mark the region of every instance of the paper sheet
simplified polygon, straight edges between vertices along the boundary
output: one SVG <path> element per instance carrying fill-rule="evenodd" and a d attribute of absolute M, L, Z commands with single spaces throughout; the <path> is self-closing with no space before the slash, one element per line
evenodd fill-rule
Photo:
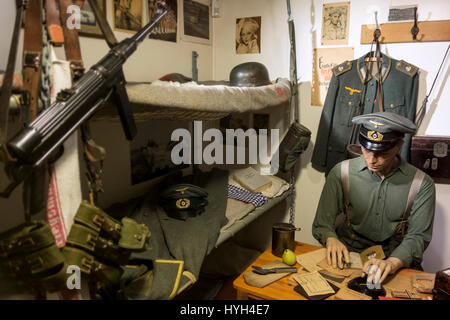
<path fill-rule="evenodd" d="M 355 273 L 361 273 L 361 270 L 359 269 L 355 269 L 343 268 L 345 269 L 334 268 L 328 264 L 326 257 L 317 264 L 318 267 L 326 270 L 332 274 L 340 275 L 341 276 L 348 277 L 354 274 Z"/>
<path fill-rule="evenodd" d="M 362 269 L 363 266 L 361 258 L 359 253 L 355 252 L 350 252 L 349 254 L 351 262 L 351 264 L 350 268 L 353 269 Z"/>
<path fill-rule="evenodd" d="M 324 259 L 326 256 L 326 248 L 323 248 L 303 254 L 297 255 L 296 259 L 299 264 L 301 265 L 310 272 L 321 270 L 322 268 L 317 266 L 317 263 Z"/>
<path fill-rule="evenodd" d="M 311 273 L 303 274 L 297 274 L 292 277 L 302 286 L 306 293 L 310 296 L 329 294 L 333 294 L 335 292 L 326 280 L 316 271 Z"/>
<path fill-rule="evenodd" d="M 347 287 L 342 287 L 337 293 L 334 297 L 335 300 L 372 300 L 372 298 L 371 297 L 353 290 L 352 290 Z"/>

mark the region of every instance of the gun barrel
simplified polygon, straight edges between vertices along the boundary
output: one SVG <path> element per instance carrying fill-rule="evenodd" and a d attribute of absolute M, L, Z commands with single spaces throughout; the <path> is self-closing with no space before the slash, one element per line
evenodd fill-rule
<path fill-rule="evenodd" d="M 168 8 L 164 7 L 159 9 L 160 13 L 153 17 L 153 19 L 137 33 L 131 38 L 133 42 L 141 43 L 151 32 L 154 28 L 164 17 L 170 10 Z"/>

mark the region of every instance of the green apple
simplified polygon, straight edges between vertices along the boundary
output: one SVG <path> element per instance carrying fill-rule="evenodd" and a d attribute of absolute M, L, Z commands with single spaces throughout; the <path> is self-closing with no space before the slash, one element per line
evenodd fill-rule
<path fill-rule="evenodd" d="M 291 266 L 295 264 L 296 264 L 296 257 L 295 253 L 291 250 L 289 249 L 285 249 L 282 255 L 282 261 L 286 264 Z"/>

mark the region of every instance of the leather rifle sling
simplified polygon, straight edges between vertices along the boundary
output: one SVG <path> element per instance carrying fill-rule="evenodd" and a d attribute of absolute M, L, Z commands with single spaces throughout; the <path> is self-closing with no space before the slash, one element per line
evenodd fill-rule
<path fill-rule="evenodd" d="M 56 46 L 60 46 L 64 44 L 64 38 L 59 16 L 59 11 L 56 4 L 56 0 L 45 0 L 46 21 L 46 25 L 47 29 L 52 45 Z"/>
<path fill-rule="evenodd" d="M 67 22 L 70 17 L 67 12 L 67 8 L 73 4 L 72 0 L 59 0 L 60 6 L 60 13 L 61 23 L 65 40 L 64 45 L 65 52 L 66 58 L 70 63 L 73 84 L 81 77 L 84 72 L 84 67 L 82 59 L 81 52 L 77 30 L 74 28 L 70 30 L 67 26 Z"/>
<path fill-rule="evenodd" d="M 417 127 L 418 128 L 419 128 L 425 115 L 427 102 L 430 95 L 433 89 L 440 72 L 443 65 L 446 59 L 448 53 L 450 49 L 450 45 L 448 45 L 447 49 L 439 68 L 435 76 L 434 80 L 430 89 L 428 93 L 424 99 L 420 108 L 416 115 L 415 123 Z"/>
<path fill-rule="evenodd" d="M 40 80 L 40 75 L 42 66 L 43 34 L 42 26 L 43 18 L 43 5 L 42 0 L 30 0 L 26 11 L 24 27 L 24 36 L 23 67 L 22 71 L 23 77 L 23 88 L 27 97 L 22 114 L 22 120 L 25 125 L 31 122 L 38 116 L 38 103 Z M 47 163 L 45 162 L 38 167 L 34 168 L 30 175 L 24 179 L 22 198 L 24 207 L 25 221 L 30 222 L 31 216 L 36 214 L 45 208 L 46 204 L 48 187 L 45 186 L 48 184 L 47 169 Z"/>
<path fill-rule="evenodd" d="M 105 149 L 95 143 L 91 136 L 89 125 L 88 121 L 81 125 L 82 139 L 84 146 L 83 154 L 86 163 L 89 192 L 90 203 L 93 204 L 96 202 L 98 192 L 103 192 L 101 175 L 103 168 L 103 162 L 106 153 Z M 60 4 L 60 14 L 65 40 L 64 46 L 66 58 L 70 63 L 72 78 L 72 82 L 74 83 L 81 77 L 84 72 L 84 67 L 82 59 L 78 33 L 76 29 L 69 29 L 66 22 L 69 17 L 67 13 L 67 8 L 73 4 L 72 0 L 59 0 Z M 98 154 L 97 158 L 94 154 Z"/>
<path fill-rule="evenodd" d="M 0 143 L 2 150 L 1 157 L 5 165 L 14 161 L 10 155 L 6 147 L 7 132 L 9 113 L 9 104 L 12 89 L 15 65 L 17 53 L 19 36 L 20 36 L 20 29 L 22 25 L 23 14 L 28 1 L 16 0 L 16 14 L 15 21 L 11 43 L 8 59 L 6 70 L 3 79 L 0 94 Z M 8 194 L 7 190 L 1 194 Z"/>
<path fill-rule="evenodd" d="M 27 124 L 37 117 L 38 109 L 38 93 L 41 68 L 42 44 L 42 0 L 30 0 L 28 6 L 25 17 L 24 30 L 23 63 L 23 68 L 22 72 L 24 85 L 24 91 L 28 92 L 29 100 L 22 115 L 23 122 Z"/>
<path fill-rule="evenodd" d="M 96 0 L 88 0 L 89 3 L 95 16 L 97 22 L 102 32 L 109 47 L 111 48 L 117 44 L 118 42 L 110 26 L 106 20 L 105 15 L 103 15 L 99 6 Z"/>

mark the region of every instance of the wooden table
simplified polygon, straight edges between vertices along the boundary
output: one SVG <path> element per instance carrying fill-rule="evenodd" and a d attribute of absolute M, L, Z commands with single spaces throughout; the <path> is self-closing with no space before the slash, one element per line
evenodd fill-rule
<path fill-rule="evenodd" d="M 237 291 L 237 300 L 244 300 L 306 300 L 306 298 L 293 290 L 298 284 L 292 277 L 292 274 L 286 276 L 281 279 L 270 284 L 262 288 L 251 286 L 245 283 L 243 275 L 252 270 L 252 265 L 261 266 L 275 260 L 281 261 L 282 259 L 272 254 L 270 246 L 262 255 L 238 277 L 233 281 L 233 286 Z M 321 247 L 299 242 L 296 242 L 295 254 L 297 255 L 320 249 Z M 422 272 L 417 270 L 404 268 L 397 273 L 410 278 L 413 273 L 418 272 Z M 421 294 L 423 298 L 431 297 L 431 295 Z M 302 268 L 297 262 L 293 267 Z M 327 299 L 334 299 L 331 297 Z"/>

